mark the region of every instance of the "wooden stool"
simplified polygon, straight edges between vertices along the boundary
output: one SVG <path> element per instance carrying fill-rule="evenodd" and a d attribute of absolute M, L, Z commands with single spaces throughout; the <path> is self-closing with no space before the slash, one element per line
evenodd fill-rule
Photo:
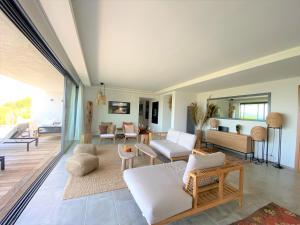
<path fill-rule="evenodd" d="M 134 151 L 130 152 L 126 152 L 123 150 L 124 146 L 124 144 L 118 144 L 118 149 L 119 157 L 121 158 L 122 162 L 121 169 L 122 171 L 126 169 L 126 161 L 129 161 L 129 165 L 128 166 L 129 168 L 133 168 L 133 160 L 135 156 L 135 152 Z"/>

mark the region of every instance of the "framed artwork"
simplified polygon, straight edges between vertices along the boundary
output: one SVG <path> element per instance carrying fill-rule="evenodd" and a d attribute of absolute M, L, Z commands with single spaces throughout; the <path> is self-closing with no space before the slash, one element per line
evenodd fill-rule
<path fill-rule="evenodd" d="M 130 114 L 130 103 L 128 102 L 109 101 L 108 108 L 108 113 L 111 114 Z"/>
<path fill-rule="evenodd" d="M 157 124 L 158 124 L 158 114 L 159 106 L 159 102 L 152 102 L 152 123 Z"/>

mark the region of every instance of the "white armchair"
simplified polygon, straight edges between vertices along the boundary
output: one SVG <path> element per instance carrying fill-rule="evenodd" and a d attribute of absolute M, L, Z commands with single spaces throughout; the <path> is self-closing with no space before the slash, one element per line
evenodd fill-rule
<path fill-rule="evenodd" d="M 116 125 L 115 125 L 112 123 L 101 123 L 100 127 L 99 125 L 99 129 L 100 135 L 99 133 L 100 142 L 101 144 L 102 139 L 112 139 L 113 143 L 115 143 L 116 131 Z"/>
<path fill-rule="evenodd" d="M 135 138 L 137 141 L 138 143 L 139 139 L 139 130 L 136 126 L 135 127 L 133 123 L 129 122 L 123 122 L 123 126 L 124 138 L 124 144 L 128 138 Z"/>

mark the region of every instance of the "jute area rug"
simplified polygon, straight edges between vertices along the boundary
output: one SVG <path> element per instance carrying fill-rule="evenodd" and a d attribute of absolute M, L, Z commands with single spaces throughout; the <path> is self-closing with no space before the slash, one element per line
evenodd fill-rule
<path fill-rule="evenodd" d="M 110 144 L 112 145 L 98 145 L 97 150 L 99 161 L 99 168 L 91 173 L 85 176 L 81 177 L 69 176 L 66 186 L 65 185 L 64 199 L 70 199 L 98 193 L 111 191 L 127 187 L 124 181 L 122 176 L 121 165 L 121 160 L 118 154 L 117 145 Z M 137 167 L 146 166 L 150 164 L 150 158 L 144 154 L 140 154 L 140 156 L 134 158 L 134 162 L 133 167 Z M 155 164 L 163 163 L 159 159 L 155 159 Z"/>

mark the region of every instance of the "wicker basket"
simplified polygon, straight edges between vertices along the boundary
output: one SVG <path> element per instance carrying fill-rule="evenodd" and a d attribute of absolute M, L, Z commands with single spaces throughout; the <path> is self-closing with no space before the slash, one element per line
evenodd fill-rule
<path fill-rule="evenodd" d="M 266 140 L 267 135 L 267 131 L 265 127 L 260 126 L 256 126 L 252 128 L 251 131 L 251 136 L 252 140 L 257 141 L 262 141 Z"/>
<path fill-rule="evenodd" d="M 219 121 L 217 119 L 213 118 L 212 119 L 211 118 L 209 122 L 211 127 L 212 128 L 218 128 L 219 124 Z"/>
<path fill-rule="evenodd" d="M 268 126 L 272 128 L 278 128 L 282 127 L 283 121 L 283 117 L 281 113 L 276 112 L 272 112 L 268 114 L 266 121 Z"/>

